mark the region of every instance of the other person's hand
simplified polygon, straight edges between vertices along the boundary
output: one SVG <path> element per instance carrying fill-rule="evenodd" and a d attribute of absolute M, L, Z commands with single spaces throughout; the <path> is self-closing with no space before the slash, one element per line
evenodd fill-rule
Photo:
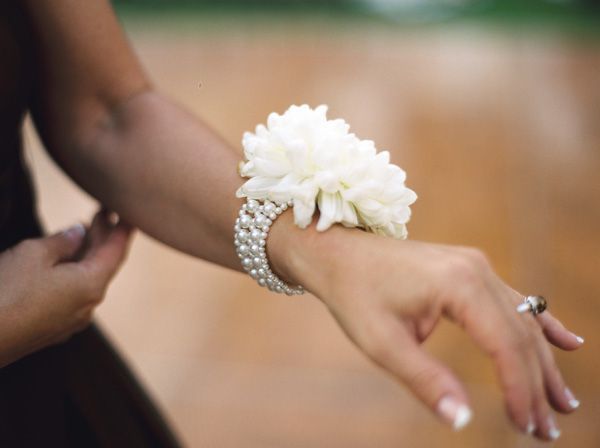
<path fill-rule="evenodd" d="M 61 342 L 88 326 L 94 309 L 102 300 L 109 282 L 118 269 L 126 254 L 131 228 L 124 223 L 111 224 L 106 212 L 98 212 L 88 230 L 80 223 L 65 231 L 48 237 L 25 240 L 0 254 L 0 367 L 47 346 Z"/>

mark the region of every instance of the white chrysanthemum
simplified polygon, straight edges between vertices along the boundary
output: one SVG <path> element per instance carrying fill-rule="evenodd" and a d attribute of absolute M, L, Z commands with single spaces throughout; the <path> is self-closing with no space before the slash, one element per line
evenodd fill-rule
<path fill-rule="evenodd" d="M 361 227 L 372 232 L 403 239 L 407 237 L 406 224 L 410 217 L 410 206 L 416 199 L 416 194 L 405 186 L 405 172 L 397 166 L 389 163 L 389 154 L 386 150 L 378 153 L 372 141 L 358 139 L 353 133 L 349 133 L 349 125 L 342 119 L 326 120 L 327 106 L 322 105 L 313 110 L 307 105 L 297 106 L 293 105 L 282 115 L 271 113 L 268 118 L 266 127 L 258 124 L 254 133 L 246 132 L 242 139 L 246 161 L 240 164 L 240 175 L 251 178 L 237 191 L 237 196 L 280 202 L 293 200 L 294 221 L 299 227 L 305 228 L 311 221 L 317 205 L 320 213 L 317 229 L 322 232 L 337 222 L 349 227 Z"/>

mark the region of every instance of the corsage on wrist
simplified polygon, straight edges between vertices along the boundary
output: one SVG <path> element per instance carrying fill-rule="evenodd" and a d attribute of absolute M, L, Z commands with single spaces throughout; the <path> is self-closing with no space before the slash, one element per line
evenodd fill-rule
<path fill-rule="evenodd" d="M 406 174 L 399 166 L 389 163 L 389 151 L 377 152 L 372 140 L 361 140 L 349 131 L 349 126 L 343 119 L 327 120 L 327 106 L 322 105 L 313 110 L 308 105 L 297 106 L 293 105 L 282 115 L 270 113 L 266 126 L 259 124 L 254 133 L 245 132 L 242 142 L 246 160 L 240 163 L 240 175 L 249 179 L 236 191 L 237 197 L 246 198 L 235 224 L 235 245 L 243 267 L 259 284 L 273 291 L 292 295 L 304 293 L 302 286 L 290 286 L 277 277 L 270 269 L 266 254 L 266 241 L 269 230 L 276 218 L 288 208 L 292 208 L 296 226 L 306 228 L 311 222 L 317 206 L 320 211 L 316 229 L 323 232 L 336 223 L 349 227 L 359 227 L 376 234 L 402 239 L 407 237 L 406 225 L 411 215 L 410 205 L 416 201 L 417 195 L 404 185 Z"/>

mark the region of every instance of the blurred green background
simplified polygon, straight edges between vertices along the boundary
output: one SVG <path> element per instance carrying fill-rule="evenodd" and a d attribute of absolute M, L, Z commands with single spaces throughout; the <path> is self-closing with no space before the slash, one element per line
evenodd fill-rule
<path fill-rule="evenodd" d="M 597 33 L 600 28 L 600 2 L 596 0 L 425 0 L 220 0 L 114 0 L 113 4 L 121 16 L 137 15 L 141 14 L 180 15 L 199 14 L 242 15 L 246 18 L 250 15 L 300 15 L 308 18 L 322 16 L 330 18 L 363 19 L 393 24 L 435 24 L 468 21 L 489 21 L 511 26 L 521 25 L 550 26 L 579 31 Z"/>

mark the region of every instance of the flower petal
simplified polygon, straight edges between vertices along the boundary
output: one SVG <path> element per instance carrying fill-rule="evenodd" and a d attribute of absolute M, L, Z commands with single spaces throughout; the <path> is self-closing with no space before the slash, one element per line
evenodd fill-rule
<path fill-rule="evenodd" d="M 321 192 L 318 197 L 318 205 L 320 216 L 319 220 L 316 227 L 317 231 L 322 231 L 326 230 L 336 221 L 337 209 L 338 204 L 337 195 L 328 193 Z M 341 215 L 341 209 L 340 212 Z"/>
<path fill-rule="evenodd" d="M 293 211 L 294 215 L 294 221 L 297 226 L 304 229 L 311 223 L 312 219 L 315 209 L 315 204 L 314 199 L 311 203 L 307 203 L 300 201 L 294 201 Z"/>
<path fill-rule="evenodd" d="M 373 140 L 359 140 L 343 119 L 327 120 L 327 106 L 322 105 L 314 109 L 304 104 L 298 106 L 294 105 L 281 115 L 274 113 L 270 114 L 265 125 L 257 125 L 254 133 L 244 133 L 242 140 L 246 162 L 240 165 L 240 175 L 251 178 L 239 188 L 235 195 L 282 202 L 294 199 L 294 219 L 299 226 L 304 227 L 310 224 L 317 202 L 321 213 L 317 228 L 323 231 L 335 223 L 341 223 L 346 226 L 359 226 L 376 233 L 401 238 L 406 238 L 406 223 L 410 218 L 410 206 L 417 198 L 416 194 L 405 186 L 406 173 L 399 167 L 390 163 L 390 154 L 386 151 L 377 152 Z"/>

